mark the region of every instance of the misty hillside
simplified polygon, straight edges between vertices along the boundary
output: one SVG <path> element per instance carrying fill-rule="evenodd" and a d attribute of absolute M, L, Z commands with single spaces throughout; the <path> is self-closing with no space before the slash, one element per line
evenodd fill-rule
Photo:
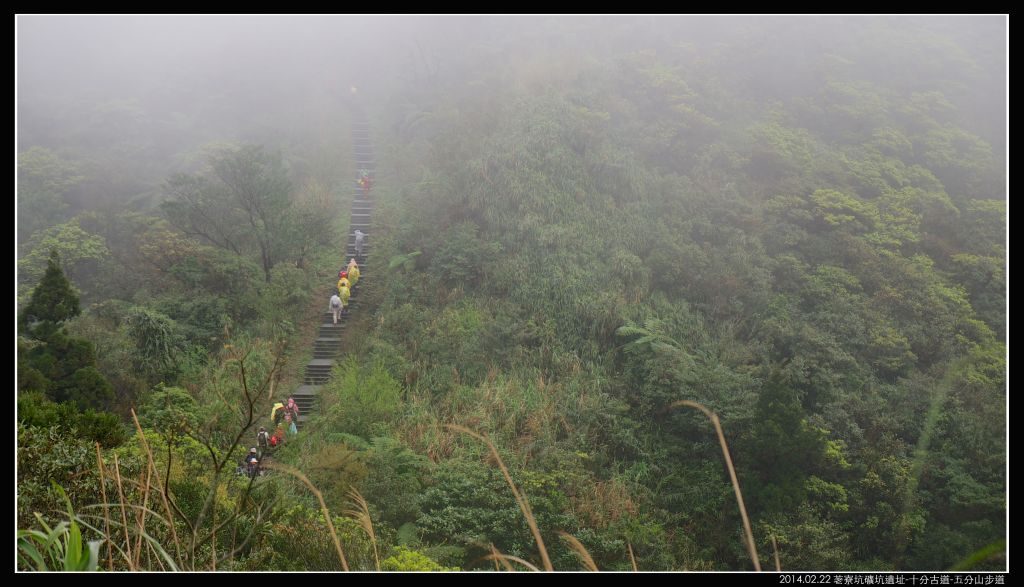
<path fill-rule="evenodd" d="M 17 292 L 18 568 L 22 570 L 392 570 L 995 571 L 1007 569 L 1007 30 L 1004 16 L 919 17 L 667 16 L 19 17 L 17 21 Z"/>

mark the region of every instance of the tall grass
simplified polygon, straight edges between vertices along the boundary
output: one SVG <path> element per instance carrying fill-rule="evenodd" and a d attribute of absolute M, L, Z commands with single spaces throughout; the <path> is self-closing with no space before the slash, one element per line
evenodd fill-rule
<path fill-rule="evenodd" d="M 101 497 L 103 502 L 104 522 L 104 537 L 107 544 L 108 562 L 108 570 L 113 571 L 112 541 L 110 539 L 110 523 L 108 503 L 105 487 L 104 470 L 100 449 L 100 445 L 97 441 L 95 445 L 97 461 L 97 466 L 100 482 Z"/>
<path fill-rule="evenodd" d="M 716 431 L 726 464 L 728 469 L 742 519 L 749 553 L 756 571 L 761 571 L 760 564 L 742 494 L 725 438 L 718 416 L 702 404 L 688 400 L 680 400 L 670 404 L 669 409 L 673 409 L 682 406 L 695 408 L 705 414 L 711 421 Z"/>
<path fill-rule="evenodd" d="M 565 532 L 559 532 L 560 538 L 567 543 L 569 547 L 579 558 L 582 564 L 586 570 L 595 572 L 599 571 L 593 559 L 587 550 L 577 538 Z"/>
<path fill-rule="evenodd" d="M 343 550 L 332 521 L 330 513 L 323 498 L 322 494 L 309 480 L 301 471 L 290 466 L 280 463 L 267 463 L 266 468 L 272 470 L 278 470 L 289 474 L 295 477 L 305 484 L 314 494 L 318 500 L 323 514 L 334 543 L 338 557 L 344 571 L 349 571 L 348 563 Z"/>
<path fill-rule="evenodd" d="M 351 487 L 349 491 L 349 500 L 357 507 L 346 510 L 346 514 L 355 519 L 365 531 L 370 539 L 373 548 L 376 570 L 380 572 L 380 560 L 378 550 L 376 535 L 373 526 L 368 504 L 365 499 L 355 487 Z"/>

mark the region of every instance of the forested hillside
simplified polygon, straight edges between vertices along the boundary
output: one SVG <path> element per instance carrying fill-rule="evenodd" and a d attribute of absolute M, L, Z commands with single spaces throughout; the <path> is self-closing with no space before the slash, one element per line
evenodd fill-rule
<path fill-rule="evenodd" d="M 398 59 L 353 67 L 359 91 L 306 83 L 246 107 L 230 125 L 203 99 L 172 116 L 156 100 L 118 101 L 93 109 L 93 132 L 74 105 L 48 130 L 21 131 L 18 161 L 18 526 L 24 530 L 75 516 L 88 538 L 118 537 L 100 545 L 98 568 L 238 570 L 486 570 L 524 563 L 559 570 L 753 570 L 736 493 L 712 422 L 683 400 L 703 405 L 720 418 L 762 569 L 795 570 L 1000 570 L 1007 565 L 1007 328 L 1006 39 L 1003 18 L 650 17 L 588 18 L 467 17 L 400 21 L 416 40 Z M 347 125 L 354 105 L 368 112 L 378 155 L 367 276 L 343 339 L 343 355 L 299 435 L 274 456 L 284 469 L 252 481 L 233 475 L 274 401 L 291 391 L 325 301 L 318 296 L 342 263 L 352 178 Z M 174 124 L 179 142 L 152 141 L 152 125 Z M 525 516 L 509 482 L 530 502 Z"/>

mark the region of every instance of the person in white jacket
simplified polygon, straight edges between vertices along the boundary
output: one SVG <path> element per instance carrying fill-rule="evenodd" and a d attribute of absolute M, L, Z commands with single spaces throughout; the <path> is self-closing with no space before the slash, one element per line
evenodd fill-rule
<path fill-rule="evenodd" d="M 355 251 L 357 256 L 362 257 L 363 255 L 364 238 L 368 235 L 357 228 L 354 232 L 355 238 Z"/>
<path fill-rule="evenodd" d="M 333 317 L 333 321 L 334 325 L 337 325 L 339 317 L 341 313 L 342 307 L 342 301 L 338 294 L 334 293 L 330 299 L 330 303 L 329 307 Z"/>

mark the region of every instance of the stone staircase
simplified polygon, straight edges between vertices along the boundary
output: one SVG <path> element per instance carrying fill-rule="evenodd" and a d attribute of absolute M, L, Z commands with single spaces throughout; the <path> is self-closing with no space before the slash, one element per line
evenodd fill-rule
<path fill-rule="evenodd" d="M 313 414 L 319 411 L 321 391 L 341 353 L 341 338 L 351 313 L 359 310 L 358 292 L 367 278 L 366 259 L 372 249 L 370 231 L 374 202 L 372 198 L 375 181 L 371 185 L 370 198 L 365 198 L 362 188 L 354 181 L 354 198 L 351 209 L 350 228 L 346 242 L 344 258 L 340 260 L 340 270 L 347 266 L 349 259 L 355 257 L 360 266 L 360 284 L 353 288 L 350 303 L 339 319 L 338 325 L 333 324 L 333 315 L 328 311 L 323 313 L 313 348 L 313 359 L 305 366 L 302 384 L 291 393 L 300 410 L 299 429 L 305 424 Z M 369 134 L 369 124 L 361 110 L 353 110 L 352 135 L 356 171 L 366 169 L 369 173 L 371 180 L 375 180 L 376 162 Z M 357 228 L 366 234 L 362 255 L 356 256 L 354 232 Z M 331 285 L 325 289 L 323 299 L 328 299 L 336 290 L 336 284 L 333 279 Z"/>

